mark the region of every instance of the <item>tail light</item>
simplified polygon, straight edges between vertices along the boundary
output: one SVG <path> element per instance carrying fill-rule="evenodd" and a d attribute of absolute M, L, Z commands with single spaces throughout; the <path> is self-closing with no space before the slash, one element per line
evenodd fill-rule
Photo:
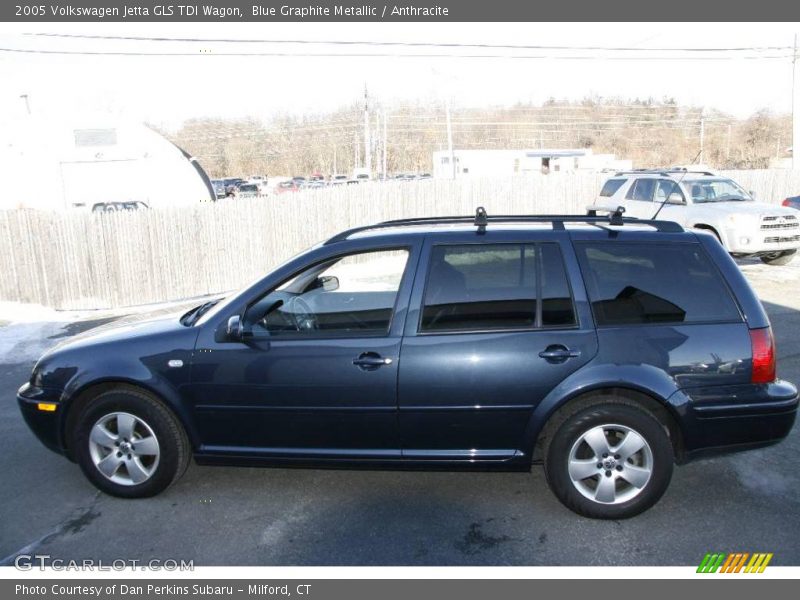
<path fill-rule="evenodd" d="M 752 353 L 752 366 L 751 383 L 768 383 L 776 380 L 776 369 L 775 348 L 773 336 L 770 327 L 751 330 L 750 333 Z"/>
<path fill-rule="evenodd" d="M 782 202 L 782 206 L 784 206 L 789 207 L 791 204 L 789 199 L 787 198 Z"/>

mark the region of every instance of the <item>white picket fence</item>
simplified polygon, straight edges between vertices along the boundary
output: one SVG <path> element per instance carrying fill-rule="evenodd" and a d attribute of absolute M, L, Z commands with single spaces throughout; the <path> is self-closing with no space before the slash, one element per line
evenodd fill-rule
<path fill-rule="evenodd" d="M 36 303 L 60 309 L 121 307 L 189 298 L 235 289 L 260 276 L 299 251 L 346 228 L 402 217 L 474 214 L 476 206 L 484 206 L 490 214 L 531 214 L 584 213 L 606 176 L 598 174 L 554 173 L 548 175 L 493 179 L 373 183 L 285 194 L 271 198 L 225 201 L 186 208 L 114 213 L 47 213 L 24 210 L 0 212 L 0 300 Z M 800 194 L 800 171 L 767 170 L 726 172 L 763 202 L 779 202 L 787 196 Z"/>

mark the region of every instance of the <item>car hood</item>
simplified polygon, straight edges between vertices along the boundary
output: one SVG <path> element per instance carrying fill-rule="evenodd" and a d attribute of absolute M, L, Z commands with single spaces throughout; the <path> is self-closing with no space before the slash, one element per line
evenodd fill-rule
<path fill-rule="evenodd" d="M 696 209 L 705 209 L 720 214 L 744 214 L 766 216 L 796 216 L 796 211 L 792 209 L 778 205 L 770 204 L 761 202 L 745 201 L 733 201 L 729 202 L 717 202 L 699 203 L 692 205 Z"/>
<path fill-rule="evenodd" d="M 152 314 L 123 317 L 110 323 L 94 328 L 74 336 L 50 349 L 45 356 L 64 351 L 74 350 L 126 340 L 132 340 L 159 335 L 173 331 L 186 330 L 185 326 L 180 323 L 180 317 L 187 311 L 181 310 L 165 314 L 161 313 L 157 315 Z"/>

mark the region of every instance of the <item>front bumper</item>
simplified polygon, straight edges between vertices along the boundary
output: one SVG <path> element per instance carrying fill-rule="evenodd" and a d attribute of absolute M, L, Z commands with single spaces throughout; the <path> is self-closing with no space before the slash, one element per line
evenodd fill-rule
<path fill-rule="evenodd" d="M 792 384 L 781 379 L 768 384 L 751 384 L 731 386 L 718 386 L 685 390 L 680 394 L 686 402 L 677 406 L 684 419 L 682 462 L 705 456 L 722 454 L 772 445 L 781 441 L 790 433 L 794 424 L 798 408 L 798 389 Z"/>
<path fill-rule="evenodd" d="M 17 399 L 23 418 L 36 437 L 49 449 L 65 456 L 66 451 L 61 430 L 62 405 L 60 403 L 60 391 L 41 388 L 25 383 L 17 393 Z M 38 409 L 41 403 L 55 404 L 57 408 L 53 411 Z"/>
<path fill-rule="evenodd" d="M 800 249 L 800 229 L 796 228 L 790 229 L 776 229 L 772 230 L 750 229 L 745 230 L 729 228 L 724 232 L 726 240 L 726 249 L 732 254 L 767 254 Z"/>

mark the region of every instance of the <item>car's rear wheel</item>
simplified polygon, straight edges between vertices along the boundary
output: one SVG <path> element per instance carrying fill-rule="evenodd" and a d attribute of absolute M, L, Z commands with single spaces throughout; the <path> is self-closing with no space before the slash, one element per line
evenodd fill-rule
<path fill-rule="evenodd" d="M 100 490 L 111 495 L 129 498 L 149 497 L 158 494 L 180 478 L 188 466 L 190 451 L 188 440 L 178 420 L 161 402 L 146 393 L 128 389 L 106 391 L 89 402 L 78 415 L 73 434 L 73 447 L 77 462 L 88 479 Z"/>
<path fill-rule="evenodd" d="M 545 472 L 550 487 L 564 505 L 577 513 L 590 518 L 619 519 L 635 516 L 655 504 L 665 492 L 671 478 L 674 458 L 671 442 L 662 424 L 648 412 L 631 404 L 610 402 L 591 405 L 565 418 L 556 429 L 547 447 L 545 457 Z"/>
<path fill-rule="evenodd" d="M 760 258 L 763 263 L 774 266 L 778 266 L 787 265 L 794 257 L 797 251 L 795 250 L 790 250 L 788 251 L 778 252 L 761 256 Z"/>

